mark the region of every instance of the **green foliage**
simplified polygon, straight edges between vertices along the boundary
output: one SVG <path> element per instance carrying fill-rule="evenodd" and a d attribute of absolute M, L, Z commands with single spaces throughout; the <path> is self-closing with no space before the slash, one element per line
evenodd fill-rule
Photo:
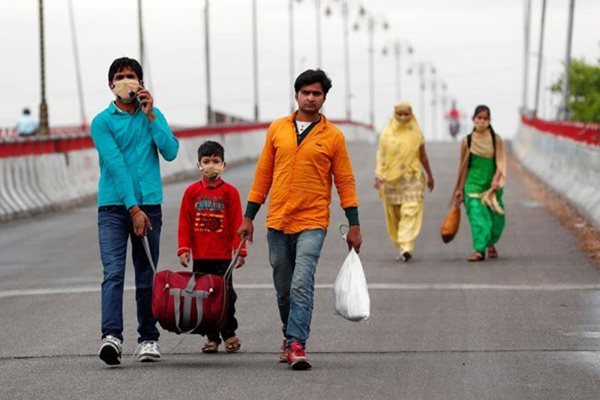
<path fill-rule="evenodd" d="M 570 96 L 569 100 L 571 111 L 571 120 L 585 122 L 591 122 L 600 123 L 600 65 L 587 64 L 584 60 L 573 59 L 570 68 L 570 79 L 569 90 Z M 559 93 L 562 91 L 562 87 L 563 77 L 553 84 L 550 89 L 552 92 Z"/>

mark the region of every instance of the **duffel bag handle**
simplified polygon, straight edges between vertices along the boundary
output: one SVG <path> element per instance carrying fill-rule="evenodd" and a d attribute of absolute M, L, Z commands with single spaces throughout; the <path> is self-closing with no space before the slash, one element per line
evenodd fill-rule
<path fill-rule="evenodd" d="M 153 261 L 153 259 L 150 250 L 149 242 L 147 236 L 143 236 L 142 239 L 142 243 L 150 265 L 155 273 L 156 273 L 156 267 Z"/>
<path fill-rule="evenodd" d="M 240 243 L 234 254 L 234 256 L 231 261 L 229 266 L 224 274 L 224 279 L 227 281 L 230 277 L 241 252 L 242 248 L 246 241 L 246 239 L 243 239 Z"/>

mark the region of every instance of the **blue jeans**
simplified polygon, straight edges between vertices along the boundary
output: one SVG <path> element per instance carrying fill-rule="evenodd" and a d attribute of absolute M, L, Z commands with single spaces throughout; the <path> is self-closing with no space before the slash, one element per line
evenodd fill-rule
<path fill-rule="evenodd" d="M 128 239 L 132 241 L 132 256 L 135 273 L 136 300 L 139 338 L 138 343 L 148 340 L 158 340 L 159 334 L 152 312 L 152 290 L 154 274 L 142 245 L 142 240 L 134 234 L 132 221 L 128 211 L 124 206 L 101 206 L 98 210 L 98 227 L 100 252 L 104 274 L 101 293 L 101 323 L 102 337 L 111 335 L 123 340 L 123 297 L 127 248 Z M 162 222 L 162 213 L 160 205 L 140 206 L 150 219 L 153 229 L 147 233 L 153 261 L 157 266 L 159 255 L 159 245 Z"/>
<path fill-rule="evenodd" d="M 316 267 L 318 262 L 325 237 L 326 231 L 321 229 L 309 230 L 294 234 L 285 234 L 281 231 L 269 229 L 267 236 L 269 251 L 269 260 L 273 270 L 273 279 L 277 295 L 277 302 L 281 320 L 284 326 L 282 330 L 288 345 L 292 342 L 297 342 L 305 346 L 309 335 L 312 316 Z"/>

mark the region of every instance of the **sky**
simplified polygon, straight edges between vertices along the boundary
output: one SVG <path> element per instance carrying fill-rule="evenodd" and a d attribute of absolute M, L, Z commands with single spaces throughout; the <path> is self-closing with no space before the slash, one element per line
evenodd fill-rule
<path fill-rule="evenodd" d="M 350 32 L 350 73 L 352 114 L 354 121 L 369 122 L 369 84 L 368 39 L 366 20 L 357 15 L 361 4 L 375 19 L 375 129 L 383 128 L 398 97 L 393 53 L 384 54 L 382 50 L 396 42 L 415 48 L 413 54 L 401 53 L 400 97 L 411 102 L 426 138 L 430 140 L 447 136 L 443 119 L 441 81 L 447 85 L 447 104 L 452 97 L 468 118 L 477 104 L 490 105 L 494 129 L 510 138 L 517 130 L 523 93 L 524 33 L 524 0 L 421 0 L 415 3 L 396 0 L 349 0 L 351 25 L 358 22 L 359 30 Z M 155 104 L 173 125 L 198 126 L 206 122 L 206 80 L 205 69 L 204 0 L 143 0 L 145 82 L 155 97 Z M 107 106 L 113 97 L 108 88 L 107 74 L 110 63 L 120 56 L 139 57 L 137 18 L 137 0 L 72 0 L 83 84 L 85 114 L 89 121 Z M 213 109 L 253 119 L 253 92 L 251 0 L 211 0 L 210 5 L 210 60 Z M 30 107 L 37 118 L 40 96 L 38 0 L 0 0 L 0 127 L 13 127 L 23 107 Z M 288 0 L 258 0 L 259 108 L 262 122 L 288 115 L 293 79 L 290 75 Z M 67 0 L 45 0 L 45 15 L 47 99 L 51 126 L 76 125 L 81 120 Z M 330 118 L 345 118 L 345 80 L 341 1 L 321 0 L 323 12 L 329 6 L 332 15 L 322 17 L 322 67 L 334 82 L 323 111 Z M 559 99 L 545 90 L 563 71 L 567 31 L 568 0 L 548 0 L 539 115 L 553 119 Z M 317 67 L 316 0 L 294 1 L 294 77 L 305 69 Z M 600 57 L 600 0 L 576 0 L 572 56 L 596 63 Z M 533 108 L 542 0 L 532 0 L 531 50 L 528 83 L 528 105 Z M 428 73 L 422 110 L 417 70 L 420 63 L 435 67 L 438 87 L 438 107 L 432 107 L 432 78 Z"/>

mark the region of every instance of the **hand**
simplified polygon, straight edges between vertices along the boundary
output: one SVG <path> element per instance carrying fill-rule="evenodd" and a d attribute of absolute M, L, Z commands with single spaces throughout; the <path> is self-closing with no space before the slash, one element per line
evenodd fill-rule
<path fill-rule="evenodd" d="M 242 240 L 246 239 L 249 243 L 253 243 L 253 234 L 254 228 L 252 219 L 245 217 L 241 225 L 238 230 L 238 234 Z"/>
<path fill-rule="evenodd" d="M 360 252 L 360 248 L 362 243 L 362 239 L 360 231 L 360 226 L 356 225 L 352 225 L 349 229 L 346 238 L 348 244 L 348 248 L 350 251 L 353 247 L 357 254 Z"/>
<path fill-rule="evenodd" d="M 492 183 L 492 184 L 491 188 L 492 186 L 493 191 L 498 191 L 500 189 L 500 185 L 498 181 L 494 180 Z"/>
<path fill-rule="evenodd" d="M 462 203 L 464 199 L 464 195 L 462 191 L 458 190 L 457 190 L 454 195 L 455 201 L 458 204 Z"/>
<path fill-rule="evenodd" d="M 137 210 L 133 212 L 132 219 L 133 226 L 135 235 L 140 237 L 142 236 L 146 236 L 149 230 L 152 230 L 152 226 L 150 220 L 146 214 L 142 210 L 138 208 Z"/>
<path fill-rule="evenodd" d="M 381 179 L 377 177 L 375 177 L 375 180 L 374 187 L 377 191 L 378 190 L 381 188 L 382 184 L 383 183 Z"/>
<path fill-rule="evenodd" d="M 180 253 L 179 258 L 180 263 L 183 267 L 187 268 L 191 260 L 190 252 L 185 252 L 181 254 Z"/>
<path fill-rule="evenodd" d="M 245 256 L 239 256 L 234 267 L 236 269 L 240 268 L 241 267 L 245 264 Z"/>
<path fill-rule="evenodd" d="M 141 109 L 147 116 L 151 123 L 155 120 L 155 115 L 153 111 L 153 97 L 147 89 L 143 88 L 137 92 L 137 97 L 140 104 Z"/>
<path fill-rule="evenodd" d="M 433 176 L 430 176 L 428 177 L 427 186 L 430 192 L 432 192 L 434 188 L 435 185 Z"/>

